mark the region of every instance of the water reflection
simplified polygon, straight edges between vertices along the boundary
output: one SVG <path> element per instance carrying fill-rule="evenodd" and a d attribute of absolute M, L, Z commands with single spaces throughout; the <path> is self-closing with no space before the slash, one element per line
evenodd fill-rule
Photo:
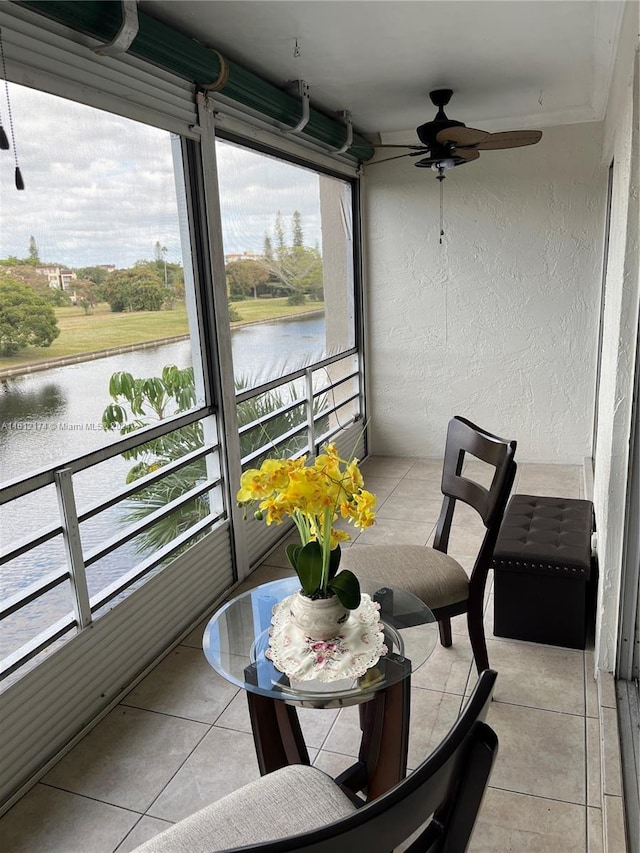
<path fill-rule="evenodd" d="M 31 377 L 26 376 L 0 382 L 0 442 L 4 443 L 7 439 L 7 434 L 12 431 L 33 431 L 37 430 L 40 419 L 62 414 L 67 404 L 67 396 L 63 387 L 58 383 L 47 380 L 39 386 L 29 381 Z"/>

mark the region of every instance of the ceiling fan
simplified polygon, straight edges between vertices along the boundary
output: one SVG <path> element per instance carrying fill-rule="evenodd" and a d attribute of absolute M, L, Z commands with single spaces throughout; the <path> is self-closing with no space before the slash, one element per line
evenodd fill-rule
<path fill-rule="evenodd" d="M 375 148 L 408 148 L 412 150 L 407 153 L 375 162 L 385 162 L 403 157 L 423 157 L 413 165 L 423 168 L 431 168 L 438 173 L 438 180 L 442 181 L 444 177 L 443 170 L 468 163 L 479 158 L 481 151 L 513 148 L 537 143 L 542 138 L 542 132 L 537 130 L 520 130 L 492 133 L 482 130 L 467 127 L 461 122 L 449 119 L 443 109 L 449 102 L 453 94 L 452 89 L 440 89 L 430 92 L 430 99 L 438 111 L 434 119 L 418 127 L 416 131 L 422 145 L 375 144 Z"/>
<path fill-rule="evenodd" d="M 411 149 L 406 153 L 373 162 L 369 165 L 386 162 L 404 157 L 422 157 L 414 165 L 421 168 L 430 168 L 437 173 L 436 177 L 440 184 L 440 245 L 444 234 L 443 211 L 443 182 L 445 178 L 444 171 L 478 159 L 481 151 L 513 148 L 535 144 L 542 138 L 542 132 L 537 130 L 520 130 L 492 133 L 482 130 L 467 127 L 461 122 L 449 119 L 443 109 L 449 102 L 453 94 L 452 89 L 440 89 L 430 92 L 430 99 L 438 111 L 434 119 L 418 127 L 415 132 L 423 145 L 373 144 L 373 148 L 400 148 Z"/>

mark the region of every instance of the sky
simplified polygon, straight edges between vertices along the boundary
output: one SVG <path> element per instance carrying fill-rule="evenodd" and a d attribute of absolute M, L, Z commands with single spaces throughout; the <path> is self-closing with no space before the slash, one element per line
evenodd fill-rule
<path fill-rule="evenodd" d="M 110 264 L 122 269 L 141 259 L 154 260 L 157 241 L 167 249 L 166 261 L 182 263 L 170 133 L 77 103 L 14 84 L 8 84 L 15 139 L 15 148 L 0 151 L 0 257 L 28 257 L 30 236 L 34 235 L 41 261 L 75 267 Z M 217 147 L 225 254 L 263 250 L 265 232 L 272 232 L 277 210 L 288 227 L 295 209 L 301 212 L 306 245 L 320 243 L 320 219 L 317 175 L 312 172 L 218 140 Z M 4 85 L 0 90 L 0 119 L 8 138 L 11 134 Z M 14 183 L 15 150 L 26 187 L 17 192 Z"/>

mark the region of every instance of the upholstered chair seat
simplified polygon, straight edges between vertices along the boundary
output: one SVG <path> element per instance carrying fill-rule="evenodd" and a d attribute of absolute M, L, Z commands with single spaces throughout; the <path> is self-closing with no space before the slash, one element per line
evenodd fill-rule
<path fill-rule="evenodd" d="M 303 834 L 355 812 L 356 807 L 328 775 L 317 768 L 303 765 L 291 765 L 262 777 L 198 811 L 136 849 L 135 853 L 214 853 L 232 848 L 258 844 L 289 836 Z"/>
<path fill-rule="evenodd" d="M 427 604 L 433 610 L 465 601 L 469 595 L 469 577 L 463 568 L 452 556 L 429 547 L 416 545 L 382 546 L 355 545 L 342 552 L 341 566 L 348 568 L 360 577 L 365 577 L 400 587 L 412 593 Z"/>

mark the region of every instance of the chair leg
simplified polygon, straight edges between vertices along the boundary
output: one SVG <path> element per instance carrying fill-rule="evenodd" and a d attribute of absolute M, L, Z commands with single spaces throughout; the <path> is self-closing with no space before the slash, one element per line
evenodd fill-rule
<path fill-rule="evenodd" d="M 479 674 L 483 671 L 489 668 L 488 654 L 486 644 L 484 629 L 482 606 L 470 608 L 467 612 L 467 621 L 470 641 L 477 669 Z"/>
<path fill-rule="evenodd" d="M 439 633 L 441 645 L 445 647 L 451 647 L 452 643 L 451 621 L 450 617 L 444 617 L 438 620 Z"/>

